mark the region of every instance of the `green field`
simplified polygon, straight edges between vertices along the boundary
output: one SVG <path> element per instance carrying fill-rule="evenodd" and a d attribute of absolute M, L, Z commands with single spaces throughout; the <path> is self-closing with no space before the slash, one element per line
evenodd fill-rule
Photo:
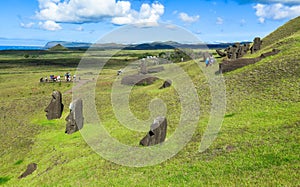
<path fill-rule="evenodd" d="M 300 181 L 300 53 L 300 31 L 291 32 L 289 26 L 299 20 L 287 24 L 288 33 L 283 33 L 282 29 L 265 40 L 266 45 L 259 53 L 247 56 L 255 57 L 273 48 L 277 48 L 282 51 L 277 55 L 266 58 L 259 62 L 225 74 L 227 106 L 222 126 L 213 144 L 204 152 L 200 153 L 198 149 L 209 118 L 210 104 L 211 99 L 209 85 L 200 68 L 205 66 L 201 59 L 179 63 L 178 64 L 189 76 L 193 82 L 197 91 L 201 106 L 201 115 L 195 132 L 190 142 L 176 155 L 168 160 L 157 165 L 144 167 L 129 167 L 116 164 L 103 158 L 93 151 L 84 140 L 79 132 L 69 135 L 64 133 L 66 123 L 65 118 L 68 114 L 68 106 L 72 99 L 72 94 L 67 93 L 72 87 L 72 83 L 39 83 L 39 79 L 52 74 L 63 75 L 67 72 L 75 73 L 78 63 L 85 53 L 81 51 L 63 51 L 59 52 L 51 51 L 14 51 L 0 52 L 0 72 L 1 104 L 0 111 L 1 150 L 0 185 L 9 186 L 300 186 Z M 94 57 L 91 52 L 86 58 L 96 58 L 109 59 L 99 75 L 96 86 L 96 95 L 95 99 L 98 113 L 105 127 L 111 136 L 123 143 L 133 146 L 139 146 L 139 141 L 146 133 L 132 131 L 121 125 L 115 117 L 111 103 L 111 87 L 117 76 L 116 71 L 137 60 L 139 55 L 149 53 L 157 56 L 162 50 L 156 51 L 122 51 L 116 54 L 117 51 L 96 51 Z M 148 106 L 149 102 L 156 97 L 162 98 L 167 107 L 168 131 L 167 138 L 170 138 L 177 127 L 181 111 L 176 90 L 172 87 L 162 90 L 158 90 L 164 80 L 158 80 L 153 85 L 145 86 L 135 86 L 130 94 L 130 108 L 137 117 L 144 120 L 150 117 Z M 51 99 L 52 90 L 60 90 L 63 94 L 63 102 L 65 106 L 62 119 L 47 121 L 44 111 Z M 33 162 L 38 164 L 37 170 L 26 178 L 18 179 L 28 164 Z M 214 64 L 210 69 L 217 69 L 218 64 Z"/>

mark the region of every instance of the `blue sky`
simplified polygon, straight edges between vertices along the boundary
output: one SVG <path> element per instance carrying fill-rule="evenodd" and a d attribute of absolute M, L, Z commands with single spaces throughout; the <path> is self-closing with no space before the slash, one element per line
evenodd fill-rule
<path fill-rule="evenodd" d="M 0 2 L 1 9 L 0 16 L 1 29 L 0 30 L 0 45 L 43 45 L 49 41 L 69 41 L 94 42 L 114 30 L 129 25 L 136 24 L 141 28 L 146 28 L 157 27 L 162 23 L 170 25 L 175 25 L 185 29 L 193 34 L 202 41 L 210 43 L 215 42 L 251 41 L 254 37 L 258 36 L 263 37 L 277 28 L 290 19 L 300 15 L 300 0 L 288 0 L 284 1 L 276 0 L 193 0 L 186 1 L 180 0 L 161 0 L 159 1 L 125 0 L 120 1 L 112 0 L 4 0 Z"/>

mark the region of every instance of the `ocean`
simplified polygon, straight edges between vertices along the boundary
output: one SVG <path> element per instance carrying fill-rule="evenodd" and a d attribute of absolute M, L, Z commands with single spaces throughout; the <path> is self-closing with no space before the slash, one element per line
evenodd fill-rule
<path fill-rule="evenodd" d="M 3 50 L 45 50 L 44 46 L 0 46 L 0 51 Z"/>

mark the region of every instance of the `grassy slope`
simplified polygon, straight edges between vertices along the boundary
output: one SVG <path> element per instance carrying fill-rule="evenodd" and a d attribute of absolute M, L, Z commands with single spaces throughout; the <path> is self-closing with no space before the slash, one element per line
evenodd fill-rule
<path fill-rule="evenodd" d="M 278 28 L 275 32 L 273 32 L 264 38 L 263 41 L 262 46 L 263 48 L 278 42 L 280 40 L 289 36 L 290 36 L 296 32 L 300 30 L 300 17 L 298 17 L 291 20 L 282 26 Z"/>
<path fill-rule="evenodd" d="M 10 65 L 5 69 L 1 69 L 1 114 L 7 117 L 1 117 L 1 132 L 5 132 L 5 136 L 1 136 L 1 149 L 6 150 L 1 154 L 0 184 L 19 186 L 38 186 L 42 185 L 53 186 L 79 185 L 86 186 L 177 186 L 221 185 L 225 186 L 240 185 L 273 186 L 277 185 L 290 186 L 299 186 L 300 177 L 299 144 L 300 107 L 299 68 L 300 56 L 295 52 L 300 50 L 300 32 L 294 33 L 290 37 L 280 39 L 284 45 L 280 45 L 281 53 L 273 57 L 269 57 L 256 64 L 251 65 L 225 75 L 227 90 L 227 111 L 222 128 L 215 142 L 206 152 L 201 154 L 197 152 L 199 144 L 206 125 L 209 100 L 209 92 L 208 87 L 196 64 L 190 61 L 180 64 L 189 74 L 197 88 L 203 112 L 200 122 L 191 142 L 173 158 L 159 165 L 142 168 L 132 168 L 120 166 L 105 160 L 91 150 L 78 133 L 69 136 L 64 134 L 66 110 L 62 119 L 50 121 L 45 120 L 43 109 L 47 106 L 52 89 L 58 89 L 63 92 L 69 89 L 68 84 L 40 86 L 37 82 L 40 76 L 53 71 L 59 71 L 64 72 L 73 70 L 49 66 L 33 67 L 22 67 L 18 64 L 14 66 Z M 98 87 L 96 100 L 100 115 L 110 133 L 122 142 L 136 146 L 144 134 L 132 132 L 119 125 L 114 116 L 110 102 L 110 89 L 115 76 L 115 72 L 119 67 L 113 66 L 104 70 L 97 83 Z M 169 133 L 175 130 L 177 117 L 180 112 L 177 108 L 176 95 L 171 89 L 154 91 L 162 82 L 158 81 L 155 85 L 135 88 L 131 95 L 131 107 L 137 116 L 144 119 L 148 117 L 149 113 L 145 108 L 148 101 L 157 96 L 165 100 L 170 111 L 167 116 L 170 121 Z M 24 179 L 18 180 L 17 178 L 30 162 L 35 162 L 39 165 L 36 172 Z M 71 95 L 64 95 L 64 104 L 70 103 Z M 6 73 L 15 71 L 13 75 Z"/>

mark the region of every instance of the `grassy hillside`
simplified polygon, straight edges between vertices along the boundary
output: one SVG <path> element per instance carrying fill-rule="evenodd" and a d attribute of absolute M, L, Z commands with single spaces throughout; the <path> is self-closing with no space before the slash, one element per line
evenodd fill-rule
<path fill-rule="evenodd" d="M 63 74 L 68 71 L 74 74 L 76 68 L 67 66 L 65 59 L 55 56 L 52 60 L 56 62 L 55 67 L 51 63 L 32 66 L 27 60 L 22 63 L 14 61 L 12 56 L 5 54 L 5 58 L 0 56 L 1 69 L 0 74 L 1 101 L 0 114 L 1 149 L 0 185 L 11 186 L 201 186 L 205 185 L 224 186 L 300 186 L 300 132 L 299 128 L 300 122 L 300 56 L 297 52 L 300 48 L 300 32 L 295 30 L 292 34 L 281 38 L 266 46 L 264 50 L 275 46 L 282 50 L 279 54 L 266 58 L 259 62 L 224 75 L 227 95 L 227 108 L 222 127 L 217 138 L 209 149 L 202 153 L 198 152 L 199 144 L 206 128 L 210 106 L 210 92 L 208 83 L 197 64 L 204 67 L 204 63 L 199 60 L 180 63 L 181 67 L 187 72 L 195 85 L 201 105 L 201 114 L 197 129 L 191 141 L 174 157 L 158 165 L 148 167 L 136 168 L 121 166 L 104 159 L 94 152 L 85 142 L 79 132 L 71 135 L 64 134 L 65 120 L 69 108 L 65 107 L 62 119 L 47 121 L 44 110 L 50 101 L 52 90 L 60 90 L 63 94 L 63 102 L 66 107 L 70 103 L 72 95 L 66 93 L 73 85 L 66 83 L 38 84 L 39 78 L 51 74 Z M 139 141 L 145 134 L 129 130 L 120 124 L 115 117 L 111 103 L 111 87 L 116 77 L 116 71 L 128 63 L 125 59 L 131 56 L 126 52 L 127 56 L 115 58 L 100 74 L 97 83 L 96 105 L 101 119 L 109 133 L 116 139 L 125 144 L 137 146 Z M 156 97 L 163 99 L 168 109 L 167 116 L 169 124 L 167 137 L 169 138 L 176 129 L 181 110 L 178 96 L 173 87 L 161 90 L 156 89 L 164 82 L 160 80 L 153 85 L 134 87 L 130 95 L 130 108 L 138 118 L 145 119 L 149 118 L 148 103 Z M 37 170 L 31 175 L 23 179 L 17 179 L 31 161 L 38 164 Z M 47 53 L 47 58 L 40 56 L 40 61 L 51 60 L 51 55 Z M 210 69 L 218 69 L 217 64 Z"/>
<path fill-rule="evenodd" d="M 296 32 L 300 30 L 300 17 L 298 17 L 291 20 L 282 26 L 280 27 L 275 31 L 271 33 L 263 39 L 262 48 L 263 48 L 270 45 L 277 43 L 278 41 L 282 39 L 290 36 Z"/>

